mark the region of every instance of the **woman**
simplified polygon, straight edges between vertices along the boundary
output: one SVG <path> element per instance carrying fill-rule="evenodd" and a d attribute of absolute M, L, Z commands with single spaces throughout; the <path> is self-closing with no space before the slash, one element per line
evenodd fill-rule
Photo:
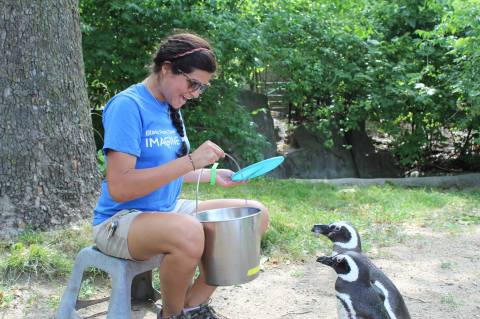
<path fill-rule="evenodd" d="M 107 169 L 106 179 L 102 183 L 102 192 L 94 213 L 93 232 L 96 245 L 102 252 L 117 257 L 136 260 L 145 260 L 155 255 L 165 254 L 160 269 L 162 308 L 158 318 L 222 318 L 206 303 L 216 288 L 206 284 L 202 269 L 199 276 L 192 285 L 192 278 L 204 250 L 204 238 L 203 227 L 192 215 L 196 209 L 194 200 L 178 200 L 183 182 L 196 182 L 201 168 L 212 164 L 225 156 L 224 151 L 212 141 L 206 141 L 191 153 L 180 110 L 188 100 L 197 98 L 207 88 L 216 68 L 216 58 L 209 43 L 196 35 L 185 33 L 171 36 L 162 42 L 153 62 L 150 74 L 140 83 L 134 85 L 114 96 L 107 104 L 102 115 L 105 132 L 103 151 L 106 157 Z M 217 199 L 199 203 L 199 210 L 244 206 L 246 201 L 238 199 Z M 232 170 L 222 169 L 217 171 L 216 183 L 224 187 L 238 184 L 231 181 Z M 248 205 L 259 208 L 262 212 L 262 234 L 268 226 L 268 211 L 261 203 L 249 200 Z M 202 175 L 202 182 L 209 181 L 211 173 L 206 168 Z"/>

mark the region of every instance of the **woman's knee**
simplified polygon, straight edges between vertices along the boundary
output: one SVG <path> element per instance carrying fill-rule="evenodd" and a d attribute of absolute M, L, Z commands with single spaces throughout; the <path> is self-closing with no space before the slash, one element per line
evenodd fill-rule
<path fill-rule="evenodd" d="M 267 210 L 265 207 L 265 210 L 262 210 L 261 221 L 261 225 L 260 230 L 261 228 L 261 234 L 264 234 L 268 228 L 270 219 L 269 214 L 268 208 Z"/>
<path fill-rule="evenodd" d="M 172 232 L 176 237 L 174 241 L 175 243 L 175 249 L 176 249 L 190 258 L 196 259 L 200 259 L 203 253 L 204 247 L 204 233 L 202 224 L 197 220 L 190 216 L 185 215 L 180 222 L 176 224 L 172 230 Z"/>
<path fill-rule="evenodd" d="M 264 204 L 256 200 L 249 200 L 246 202 L 246 206 L 254 207 L 260 209 L 262 212 L 265 211 L 268 213 L 268 210 Z"/>

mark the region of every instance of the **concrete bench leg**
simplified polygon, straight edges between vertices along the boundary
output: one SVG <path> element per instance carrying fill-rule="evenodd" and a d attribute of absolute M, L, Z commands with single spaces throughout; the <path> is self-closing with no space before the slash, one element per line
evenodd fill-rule
<path fill-rule="evenodd" d="M 70 278 L 66 289 L 61 299 L 61 302 L 57 314 L 57 318 L 80 318 L 77 314 L 75 310 L 76 303 L 80 290 L 82 282 L 84 270 L 85 270 L 83 263 L 78 263 L 76 262 L 73 268 L 72 273 Z"/>
<path fill-rule="evenodd" d="M 109 304 L 107 319 L 115 319 L 120 318 L 131 319 L 131 290 L 132 276 L 128 274 L 127 275 L 123 269 L 112 274 L 112 285 L 111 296 Z"/>
<path fill-rule="evenodd" d="M 151 284 L 151 270 L 159 267 L 164 255 L 156 256 L 148 260 L 139 262 L 117 258 L 105 255 L 92 246 L 82 249 L 77 256 L 75 262 L 70 279 L 61 300 L 59 308 L 56 315 L 56 319 L 76 319 L 81 318 L 76 311 L 77 298 L 79 294 L 85 269 L 89 267 L 94 267 L 105 271 L 109 274 L 112 281 L 112 288 L 107 317 L 109 319 L 131 319 L 131 310 L 132 282 L 135 277 L 140 274 L 137 280 L 138 284 L 135 287 L 134 297 L 136 295 L 146 299 L 155 297 L 154 293 L 148 292 L 154 290 Z M 141 290 L 144 287 L 148 288 L 146 292 Z"/>

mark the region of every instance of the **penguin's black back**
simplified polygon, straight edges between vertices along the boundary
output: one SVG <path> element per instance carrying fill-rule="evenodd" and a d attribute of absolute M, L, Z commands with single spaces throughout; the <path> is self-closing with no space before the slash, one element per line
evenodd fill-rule
<path fill-rule="evenodd" d="M 333 248 L 335 254 L 340 253 L 347 253 L 351 251 L 356 252 L 362 255 L 363 262 L 367 263 L 369 267 L 369 273 L 370 279 L 372 283 L 379 282 L 387 291 L 387 295 L 388 302 L 396 318 L 391 319 L 411 319 L 408 309 L 401 294 L 392 281 L 374 264 L 371 261 L 367 256 L 362 253 L 361 248 L 361 241 L 360 236 L 358 232 L 354 226 L 349 224 L 349 226 L 353 228 L 358 239 L 358 243 L 357 247 L 351 249 L 347 249 L 335 244 L 334 244 Z"/>
<path fill-rule="evenodd" d="M 382 297 L 372 285 L 369 275 L 369 266 L 363 255 L 355 252 L 346 252 L 344 255 L 351 257 L 354 261 L 358 268 L 358 277 L 356 280 L 350 281 L 353 277 L 350 278 L 339 275 L 335 283 L 335 289 L 337 294 L 337 298 L 346 308 L 348 314 L 349 304 L 354 310 L 350 311 L 352 318 L 377 319 L 392 319 L 386 311 Z"/>
<path fill-rule="evenodd" d="M 397 288 L 389 278 L 377 267 L 369 261 L 370 265 L 370 279 L 372 283 L 381 289 L 378 284 L 378 282 L 386 289 L 388 294 L 387 299 L 390 306 L 393 312 L 397 319 L 411 319 L 408 309 L 401 294 Z"/>
<path fill-rule="evenodd" d="M 387 301 L 395 317 L 391 319 L 411 319 L 410 315 L 407 308 L 403 298 L 401 294 L 392 281 L 374 264 L 371 261 L 367 256 L 362 253 L 358 257 L 367 265 L 369 273 L 371 283 L 376 285 L 379 289 L 386 290 L 385 296 L 386 294 Z M 380 284 L 379 286 L 378 281 Z"/>

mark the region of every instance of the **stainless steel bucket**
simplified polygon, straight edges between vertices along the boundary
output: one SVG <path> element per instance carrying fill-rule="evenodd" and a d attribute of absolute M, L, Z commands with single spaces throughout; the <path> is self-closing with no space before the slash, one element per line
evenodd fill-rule
<path fill-rule="evenodd" d="M 205 244 L 204 253 L 202 257 L 202 263 L 204 268 L 207 284 L 215 286 L 229 286 L 248 282 L 259 276 L 260 250 L 260 243 L 261 239 L 260 230 L 260 209 L 252 207 L 232 207 L 199 212 L 196 216 L 199 221 L 203 224 L 205 235 Z"/>

